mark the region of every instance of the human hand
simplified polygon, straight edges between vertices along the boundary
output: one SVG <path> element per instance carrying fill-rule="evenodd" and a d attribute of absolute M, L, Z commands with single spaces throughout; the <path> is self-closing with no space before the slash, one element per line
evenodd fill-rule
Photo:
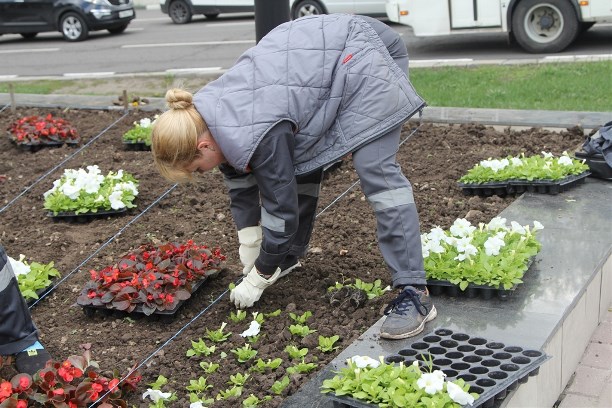
<path fill-rule="evenodd" d="M 266 279 L 260 275 L 254 266 L 241 283 L 234 288 L 230 293 L 230 301 L 233 302 L 238 309 L 243 309 L 252 307 L 255 302 L 259 300 L 264 290 L 271 285 L 278 279 L 281 271 L 278 267 L 276 271 L 270 278 Z"/>
<path fill-rule="evenodd" d="M 253 226 L 244 228 L 238 231 L 238 237 L 240 245 L 239 250 L 240 259 L 243 266 L 243 275 L 247 275 L 253 267 L 259 255 L 262 239 L 262 230 L 261 226 Z"/>

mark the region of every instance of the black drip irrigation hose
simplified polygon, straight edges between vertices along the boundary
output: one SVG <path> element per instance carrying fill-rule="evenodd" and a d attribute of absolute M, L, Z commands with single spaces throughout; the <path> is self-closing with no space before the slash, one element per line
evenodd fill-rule
<path fill-rule="evenodd" d="M 165 192 L 146 208 L 140 213 L 132 219 L 125 225 L 114 235 L 98 248 L 93 252 L 82 262 L 74 269 L 70 273 L 66 275 L 54 285 L 45 293 L 29 306 L 29 309 L 33 308 L 36 304 L 47 296 L 52 292 L 63 282 L 76 272 L 92 258 L 104 248 L 108 245 L 133 223 L 139 219 L 142 216 L 151 208 L 156 204 L 168 194 L 178 186 L 175 184 Z"/>
<path fill-rule="evenodd" d="M 55 171 L 68 161 L 73 158 L 73 157 L 91 144 L 119 122 L 129 114 L 126 112 L 118 119 L 93 138 L 70 155 L 46 173 L 36 180 L 19 194 L 15 197 L 6 205 L 0 209 L 0 214 L 1 214 L 20 198 L 46 177 Z"/>
<path fill-rule="evenodd" d="M 216 304 L 228 293 L 229 289 L 227 289 L 222 293 L 204 309 L 201 311 L 169 338 L 159 347 L 149 355 L 136 366 L 131 369 L 126 375 L 120 378 L 117 387 L 152 358 L 160 351 L 169 344 L 180 334 L 199 318 L 213 306 Z M 317 218 L 349 192 L 355 186 L 360 182 L 356 181 L 345 191 L 335 198 L 331 203 L 314 217 Z M 88 407 L 91 408 L 102 402 L 105 397 L 114 390 L 108 390 Z M 420 120 L 418 124 L 407 137 L 400 142 L 399 146 L 403 145 L 407 140 L 413 136 L 422 124 Z M 240 276 L 234 283 L 236 285 L 242 281 L 244 277 Z"/>

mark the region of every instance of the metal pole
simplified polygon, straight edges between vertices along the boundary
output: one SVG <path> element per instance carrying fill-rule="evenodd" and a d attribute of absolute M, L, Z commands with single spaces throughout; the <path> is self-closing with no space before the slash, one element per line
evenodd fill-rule
<path fill-rule="evenodd" d="M 277 26 L 285 22 L 290 21 L 290 17 L 289 0 L 254 0 L 255 21 L 256 37 L 256 42 L 258 42 L 269 32 Z"/>

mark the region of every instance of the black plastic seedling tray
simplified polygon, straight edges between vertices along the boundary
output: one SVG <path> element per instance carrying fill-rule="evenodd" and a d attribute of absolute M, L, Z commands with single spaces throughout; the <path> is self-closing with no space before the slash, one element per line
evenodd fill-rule
<path fill-rule="evenodd" d="M 148 145 L 144 142 L 132 142 L 124 141 L 124 145 L 126 149 L 126 150 L 141 151 L 150 151 L 151 149 L 151 145 Z"/>
<path fill-rule="evenodd" d="M 77 223 L 84 223 L 96 219 L 105 218 L 109 216 L 113 216 L 125 213 L 127 211 L 127 207 L 123 209 L 119 210 L 99 211 L 94 213 L 92 212 L 76 214 L 73 212 L 60 212 L 56 214 L 52 212 L 48 212 L 47 216 L 51 218 L 55 221 L 60 221 L 60 220 Z"/>
<path fill-rule="evenodd" d="M 496 195 L 500 196 L 516 194 L 521 194 L 525 192 L 531 192 L 554 195 L 564 192 L 576 185 L 582 183 L 591 174 L 588 170 L 578 175 L 569 176 L 559 180 L 536 180 L 532 181 L 522 180 L 509 180 L 505 182 L 479 183 L 457 183 L 465 195 L 470 195 L 487 196 Z"/>
<path fill-rule="evenodd" d="M 433 370 L 442 370 L 446 375 L 446 380 L 455 380 L 460 378 L 470 385 L 470 391 L 479 394 L 471 408 L 481 407 L 486 408 L 494 407 L 507 396 L 508 392 L 515 390 L 519 385 L 527 382 L 529 377 L 537 375 L 540 367 L 550 357 L 541 351 L 528 349 L 518 346 L 509 346 L 503 343 L 442 328 L 437 328 L 410 346 L 384 358 L 387 363 L 403 363 L 407 365 L 419 361 L 422 367 L 426 367 L 426 361 L 433 360 Z M 337 408 L 344 407 L 370 408 L 378 406 L 349 397 L 327 394 Z"/>
<path fill-rule="evenodd" d="M 483 298 L 481 299 L 488 300 L 495 297 L 501 300 L 505 300 L 514 294 L 515 289 L 518 287 L 518 283 L 509 289 L 505 289 L 503 287 L 495 287 L 488 285 L 480 285 L 469 283 L 465 290 L 461 290 L 460 286 L 449 281 L 430 279 L 427 280 L 427 285 L 430 295 L 435 296 L 445 295 L 452 297 Z M 531 257 L 527 263 L 527 268 L 523 276 L 528 272 L 535 258 Z"/>
<path fill-rule="evenodd" d="M 74 146 L 78 145 L 78 142 L 56 142 L 48 141 L 50 142 L 32 143 L 20 143 L 13 140 L 13 143 L 19 148 L 26 151 L 32 152 L 36 152 L 44 148 L 57 148 L 63 146 L 63 145 Z"/>
<path fill-rule="evenodd" d="M 153 320 L 161 318 L 164 319 L 170 319 L 175 317 L 184 304 L 186 302 L 193 297 L 196 292 L 208 279 L 208 276 L 198 280 L 192 284 L 191 298 L 179 301 L 173 309 L 160 311 L 156 310 L 149 316 L 145 315 L 140 304 L 131 312 L 115 309 L 111 307 L 87 305 L 80 305 L 83 309 L 84 314 L 89 317 L 93 316 L 98 312 L 107 316 L 114 316 L 120 318 L 129 316 L 137 318 L 148 317 Z"/>
<path fill-rule="evenodd" d="M 583 152 L 575 152 L 576 159 L 581 160 L 585 160 L 585 164 L 589 166 L 591 173 L 592 177 L 600 178 L 606 180 L 612 180 L 612 167 L 609 166 L 605 160 L 602 154 L 589 155 Z"/>

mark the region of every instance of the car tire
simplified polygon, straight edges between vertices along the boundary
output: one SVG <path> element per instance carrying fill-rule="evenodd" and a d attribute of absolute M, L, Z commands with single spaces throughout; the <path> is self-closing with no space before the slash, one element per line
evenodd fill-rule
<path fill-rule="evenodd" d="M 219 14 L 220 13 L 205 13 L 204 16 L 208 19 L 213 20 L 217 18 Z"/>
<path fill-rule="evenodd" d="M 28 33 L 21 33 L 20 35 L 25 39 L 31 39 L 35 38 L 38 34 L 37 32 L 32 32 Z"/>
<path fill-rule="evenodd" d="M 294 7 L 292 13 L 292 19 L 294 20 L 305 16 L 314 15 L 327 14 L 326 10 L 321 3 L 315 0 L 302 0 L 297 3 Z"/>
<path fill-rule="evenodd" d="M 517 6 L 512 15 L 512 29 L 514 37 L 519 45 L 529 53 L 553 53 L 562 51 L 574 41 L 579 32 L 579 23 L 575 12 L 571 3 L 565 0 L 523 0 Z"/>
<path fill-rule="evenodd" d="M 88 28 L 85 21 L 79 14 L 72 12 L 68 12 L 61 17 L 60 22 L 60 29 L 63 36 L 66 41 L 73 42 L 81 41 L 85 40 L 88 36 Z"/>
<path fill-rule="evenodd" d="M 109 33 L 114 35 L 122 33 L 127 29 L 128 25 L 129 24 L 125 24 L 123 25 L 107 29 Z"/>
<path fill-rule="evenodd" d="M 189 5 L 183 0 L 175 0 L 170 3 L 168 9 L 168 13 L 174 24 L 185 24 L 190 22 L 192 18 L 193 14 L 191 10 Z"/>

